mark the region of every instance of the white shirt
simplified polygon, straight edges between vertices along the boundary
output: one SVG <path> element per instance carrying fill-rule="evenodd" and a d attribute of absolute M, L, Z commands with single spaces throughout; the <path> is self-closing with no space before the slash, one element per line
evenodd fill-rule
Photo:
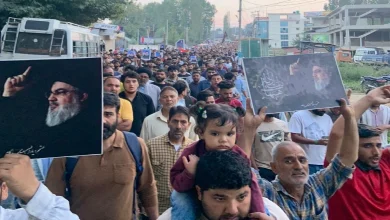
<path fill-rule="evenodd" d="M 162 114 L 161 110 L 155 113 L 150 115 L 146 117 L 143 123 L 140 135 L 141 138 L 145 140 L 145 142 L 153 138 L 163 135 L 167 134 L 169 131 L 168 123 L 168 119 Z M 186 137 L 194 141 L 196 141 L 199 139 L 197 135 L 194 131 L 196 124 L 196 120 L 192 117 L 191 116 L 190 121 L 191 124 L 185 134 L 185 138 Z"/>
<path fill-rule="evenodd" d="M 330 117 L 326 113 L 322 116 L 318 116 L 312 113 L 308 110 L 301 110 L 303 111 L 298 111 L 292 115 L 289 124 L 289 129 L 291 133 L 299 134 L 308 139 L 313 140 L 320 140 L 324 136 L 329 136 L 333 123 Z M 323 165 L 325 157 L 326 151 L 326 146 L 322 145 L 316 145 L 300 144 L 305 151 L 308 157 L 309 164 L 314 165 Z"/>
<path fill-rule="evenodd" d="M 15 210 L 5 209 L 0 206 L 0 220 L 54 220 L 79 220 L 79 217 L 70 211 L 69 202 L 65 198 L 52 194 L 48 189 L 48 188 L 41 183 L 37 191 L 31 200 L 26 205 L 22 205 L 23 208 L 20 208 Z"/>
<path fill-rule="evenodd" d="M 265 206 L 268 210 L 272 217 L 273 217 L 277 220 L 289 220 L 288 216 L 285 213 L 280 207 L 273 202 L 268 199 L 264 197 L 263 198 L 264 204 Z M 157 220 L 171 220 L 171 210 L 172 208 L 167 209 L 162 215 L 159 216 Z"/>

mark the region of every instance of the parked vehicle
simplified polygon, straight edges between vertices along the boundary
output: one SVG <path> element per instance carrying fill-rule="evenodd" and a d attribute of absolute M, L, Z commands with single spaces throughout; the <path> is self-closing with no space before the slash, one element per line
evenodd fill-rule
<path fill-rule="evenodd" d="M 379 54 L 377 55 L 364 55 L 362 58 L 361 62 L 364 63 L 371 64 L 384 65 L 388 65 L 390 61 L 390 55 L 386 54 Z"/>
<path fill-rule="evenodd" d="M 336 61 L 339 62 L 347 62 L 349 63 L 353 62 L 353 51 L 349 50 L 339 49 L 340 50 L 336 51 Z"/>
<path fill-rule="evenodd" d="M 375 88 L 385 85 L 389 80 L 390 82 L 390 76 L 389 78 L 381 77 L 380 77 L 365 76 L 361 77 L 361 83 L 362 89 L 363 91 L 367 91 L 368 89 Z"/>
<path fill-rule="evenodd" d="M 354 62 L 358 62 L 362 61 L 363 56 L 366 55 L 381 55 L 385 54 L 385 51 L 381 48 L 358 48 L 353 58 Z"/>

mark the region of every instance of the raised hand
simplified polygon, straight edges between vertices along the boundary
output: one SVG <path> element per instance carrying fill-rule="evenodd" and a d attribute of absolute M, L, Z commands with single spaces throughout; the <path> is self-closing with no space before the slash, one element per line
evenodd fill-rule
<path fill-rule="evenodd" d="M 251 105 L 251 100 L 252 99 L 248 98 L 246 100 L 246 114 L 244 118 L 244 121 L 245 131 L 252 131 L 254 132 L 260 125 L 264 120 L 265 119 L 267 107 L 263 107 L 257 115 L 254 115 L 254 113 L 253 109 Z"/>
<path fill-rule="evenodd" d="M 355 112 L 352 106 L 348 106 L 347 103 L 347 102 L 345 99 L 341 99 L 336 101 L 339 103 L 340 107 L 340 113 L 342 114 L 344 118 L 354 118 L 355 116 Z"/>
<path fill-rule="evenodd" d="M 290 75 L 293 75 L 299 72 L 299 63 L 300 59 L 298 57 L 298 59 L 295 63 L 291 64 L 289 68 L 290 70 Z"/>
<path fill-rule="evenodd" d="M 3 97 L 9 97 L 13 96 L 18 92 L 24 89 L 25 87 L 25 83 L 28 75 L 31 69 L 31 67 L 28 67 L 25 72 L 19 75 L 13 77 L 9 77 L 6 81 L 4 85 Z"/>
<path fill-rule="evenodd" d="M 199 162 L 199 157 L 198 157 L 195 155 L 189 155 L 189 160 L 184 156 L 182 157 L 183 163 L 186 169 L 190 174 L 195 175 L 196 171 L 196 167 L 198 162 Z"/>
<path fill-rule="evenodd" d="M 375 105 L 375 104 L 377 105 L 390 103 L 390 85 L 386 85 L 386 86 L 379 87 L 372 90 L 367 94 L 368 101 L 372 104 Z"/>

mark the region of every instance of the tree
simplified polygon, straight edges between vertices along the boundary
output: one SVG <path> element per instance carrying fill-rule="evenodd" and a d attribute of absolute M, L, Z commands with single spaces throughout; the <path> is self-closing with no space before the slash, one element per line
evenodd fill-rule
<path fill-rule="evenodd" d="M 69 1 L 57 0 L 2 0 L 0 3 L 0 21 L 3 25 L 9 17 L 15 17 L 19 18 L 24 17 L 48 18 L 71 22 L 83 25 L 89 25 L 99 19 L 103 19 L 107 18 L 114 19 L 123 16 L 124 11 L 131 7 L 133 1 L 125 0 L 73 0 Z"/>
<path fill-rule="evenodd" d="M 295 47 L 299 47 L 301 41 L 311 41 L 311 36 L 308 34 L 306 34 L 306 35 L 302 37 L 298 37 L 294 39 L 293 38 L 292 45 Z"/>
<path fill-rule="evenodd" d="M 223 31 L 224 35 L 226 32 L 228 37 L 227 38 L 231 37 L 231 33 L 230 20 L 230 14 L 229 12 L 225 14 L 223 22 Z"/>
<path fill-rule="evenodd" d="M 326 3 L 325 2 L 323 10 L 324 9 L 326 11 L 330 10 L 329 9 L 329 5 Z"/>

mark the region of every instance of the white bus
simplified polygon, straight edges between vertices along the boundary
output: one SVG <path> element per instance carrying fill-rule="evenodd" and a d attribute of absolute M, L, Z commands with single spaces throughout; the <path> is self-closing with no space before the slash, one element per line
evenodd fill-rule
<path fill-rule="evenodd" d="M 0 59 L 31 59 L 54 58 L 92 57 L 100 56 L 100 35 L 92 34 L 90 28 L 68 22 L 64 22 L 53 19 L 27 18 L 9 18 L 6 24 L 1 31 L 0 46 Z"/>

